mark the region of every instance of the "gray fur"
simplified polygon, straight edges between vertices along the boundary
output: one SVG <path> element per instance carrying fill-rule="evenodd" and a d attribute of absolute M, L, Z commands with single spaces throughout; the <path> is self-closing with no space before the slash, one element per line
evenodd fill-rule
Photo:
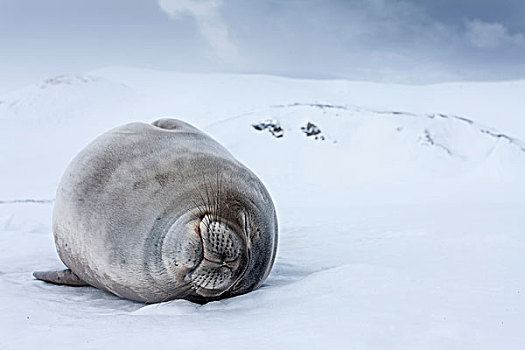
<path fill-rule="evenodd" d="M 53 217 L 53 227 L 56 246 L 61 260 L 80 280 L 125 298 L 150 303 L 182 298 L 197 302 L 205 302 L 245 293 L 259 287 L 268 275 L 275 259 L 277 244 L 277 220 L 272 200 L 260 180 L 218 143 L 191 125 L 174 119 L 162 119 L 151 124 L 133 123 L 118 127 L 100 136 L 79 153 L 67 169 L 58 188 Z"/>

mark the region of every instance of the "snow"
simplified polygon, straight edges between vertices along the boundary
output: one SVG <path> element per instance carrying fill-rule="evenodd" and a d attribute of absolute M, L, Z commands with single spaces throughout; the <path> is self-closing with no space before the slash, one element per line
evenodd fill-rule
<path fill-rule="evenodd" d="M 525 225 L 525 124 L 520 104 L 525 92 L 525 82 L 465 83 L 412 86 L 343 81 L 297 80 L 264 76 L 234 75 L 198 75 L 111 67 L 76 76 L 59 76 L 0 97 L 0 161 L 2 165 L 0 193 L 0 349 L 49 348 L 197 348 L 245 348 L 440 349 L 521 349 L 525 341 L 523 330 L 525 323 L 525 240 L 522 232 Z M 89 287 L 74 288 L 45 284 L 33 279 L 30 272 L 62 266 L 55 252 L 51 228 L 52 198 L 61 175 L 71 158 L 98 134 L 116 125 L 137 120 L 149 122 L 163 116 L 178 117 L 204 129 L 259 175 L 273 196 L 279 216 L 280 238 L 277 262 L 263 287 L 246 295 L 199 306 L 183 300 L 144 306 Z M 269 121 L 281 127 L 282 138 L 252 126 Z M 308 122 L 321 131 L 307 137 Z"/>

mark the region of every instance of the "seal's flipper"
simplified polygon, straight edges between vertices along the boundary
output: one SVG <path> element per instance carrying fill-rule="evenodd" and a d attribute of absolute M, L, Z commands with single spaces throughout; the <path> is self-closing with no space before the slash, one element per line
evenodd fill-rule
<path fill-rule="evenodd" d="M 33 275 L 35 278 L 46 282 L 63 285 L 76 286 L 88 286 L 89 284 L 85 282 L 81 279 L 69 269 L 63 269 L 65 270 L 47 271 L 42 271 L 34 272 Z"/>
<path fill-rule="evenodd" d="M 165 130 L 175 131 L 194 132 L 199 132 L 199 130 L 190 124 L 187 123 L 177 119 L 166 118 L 162 118 L 162 119 L 157 120 L 150 124 L 152 125 Z"/>

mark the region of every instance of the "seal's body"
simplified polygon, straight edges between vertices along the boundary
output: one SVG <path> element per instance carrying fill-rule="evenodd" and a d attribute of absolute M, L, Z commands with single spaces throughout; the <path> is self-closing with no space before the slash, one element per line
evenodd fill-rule
<path fill-rule="evenodd" d="M 64 271 L 36 272 L 35 277 L 49 282 L 73 285 L 91 285 L 129 299 L 149 303 L 181 298 L 197 302 L 205 302 L 245 293 L 259 287 L 268 275 L 275 259 L 277 244 L 277 220 L 274 206 L 268 192 L 258 178 L 218 143 L 191 125 L 172 119 L 161 119 L 152 124 L 134 123 L 118 127 L 100 136 L 78 154 L 67 169 L 58 188 L 53 217 L 53 227 L 56 245 L 60 258 L 69 269 Z"/>

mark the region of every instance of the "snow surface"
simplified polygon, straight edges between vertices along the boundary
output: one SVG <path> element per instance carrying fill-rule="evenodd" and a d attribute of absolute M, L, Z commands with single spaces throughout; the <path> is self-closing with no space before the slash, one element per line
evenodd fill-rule
<path fill-rule="evenodd" d="M 230 75 L 196 75 L 112 67 L 74 76 L 59 76 L 0 97 L 0 267 L 0 349 L 61 348 L 222 348 L 463 349 L 522 349 L 525 343 L 525 216 L 525 118 L 522 108 L 525 82 L 463 83 L 411 86 L 342 81 L 298 80 L 264 76 Z M 61 267 L 52 239 L 51 220 L 54 192 L 63 171 L 75 154 L 97 135 L 119 124 L 139 120 L 150 122 L 162 116 L 178 117 L 204 129 L 259 175 L 274 198 L 280 222 L 280 244 L 275 266 L 263 287 L 246 295 L 203 305 L 180 301 L 149 305 L 134 303 L 90 287 L 76 288 L 50 285 L 32 279 L 31 271 Z M 276 134 L 253 127 L 262 122 L 281 130 Z"/>

